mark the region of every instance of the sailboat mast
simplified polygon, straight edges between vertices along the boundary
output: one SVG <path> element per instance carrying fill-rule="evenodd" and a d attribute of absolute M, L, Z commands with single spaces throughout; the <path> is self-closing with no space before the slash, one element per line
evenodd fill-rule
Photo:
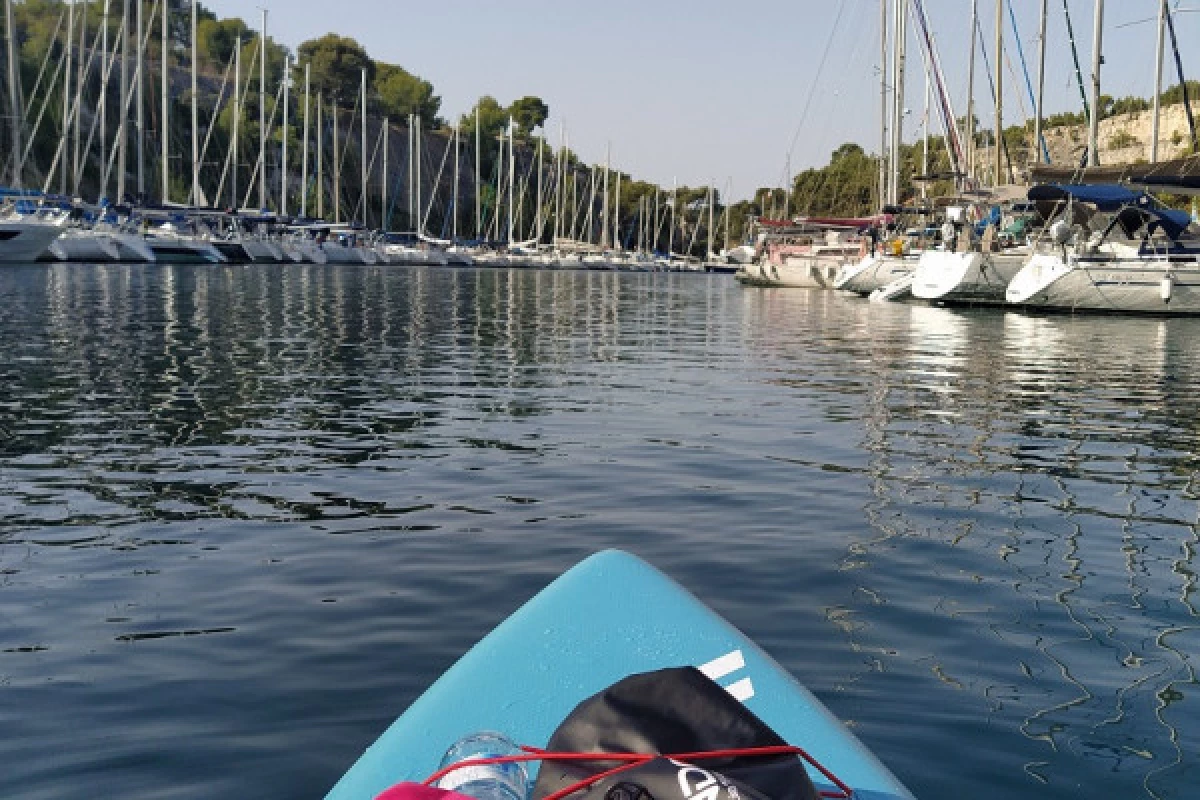
<path fill-rule="evenodd" d="M 308 216 L 308 175 L 310 132 L 310 63 L 305 63 L 305 72 L 303 119 L 303 137 L 301 165 L 302 171 L 301 194 L 301 216 Z"/>
<path fill-rule="evenodd" d="M 118 127 L 119 144 L 118 151 L 117 200 L 123 202 L 125 195 L 125 185 L 127 169 L 128 126 L 127 99 L 129 91 L 129 44 L 130 38 L 129 34 L 130 0 L 123 0 L 122 8 L 121 48 L 122 52 L 120 88 L 121 96 L 119 106 L 120 119 Z"/>
<path fill-rule="evenodd" d="M 539 245 L 542 234 L 543 173 L 544 159 L 543 150 L 544 140 L 540 138 L 538 140 L 537 161 L 536 210 L 534 224 L 534 237 Z"/>
<path fill-rule="evenodd" d="M 509 117 L 509 144 L 508 205 L 508 236 L 510 247 L 513 242 L 514 232 L 514 224 L 515 176 L 515 130 L 513 118 Z"/>
<path fill-rule="evenodd" d="M 336 97 L 331 109 L 332 115 L 332 140 L 333 160 L 332 164 L 333 206 L 334 220 L 335 224 L 341 224 L 340 209 L 340 175 L 342 160 L 339 146 L 338 125 L 338 111 Z"/>
<path fill-rule="evenodd" d="M 571 225 L 569 231 L 569 237 L 573 242 L 577 238 L 576 233 L 579 216 L 579 192 L 578 181 L 579 177 L 578 170 L 572 166 L 571 173 Z"/>
<path fill-rule="evenodd" d="M 584 220 L 584 240 L 591 244 L 593 227 L 592 221 L 595 205 L 597 185 L 596 168 L 593 164 L 590 170 L 589 185 L 589 194 L 586 214 Z"/>
<path fill-rule="evenodd" d="M 161 13 L 161 66 L 160 70 L 161 88 L 161 113 L 160 118 L 161 140 L 161 199 L 164 204 L 170 203 L 169 174 L 169 69 L 168 63 L 169 53 L 169 34 L 168 3 L 163 1 Z"/>
<path fill-rule="evenodd" d="M 74 43 L 74 15 L 75 3 L 71 2 L 68 6 L 67 34 L 63 83 L 63 92 L 62 127 L 64 138 L 69 130 L 70 121 L 72 52 Z M 66 164 L 64 159 L 60 176 L 60 194 L 66 195 L 68 179 Z"/>
<path fill-rule="evenodd" d="M 364 67 L 360 73 L 361 140 L 360 145 L 360 204 L 363 216 L 363 224 L 367 224 L 367 184 L 368 180 L 367 145 L 367 72 Z"/>
<path fill-rule="evenodd" d="M 6 28 L 6 45 L 8 60 L 8 85 L 10 104 L 10 134 L 12 150 L 10 158 L 12 166 L 12 183 L 14 188 L 22 187 L 21 162 L 21 121 L 23 116 L 21 112 L 21 103 L 17 80 L 18 66 L 16 59 L 14 18 L 11 0 L 5 0 Z"/>
<path fill-rule="evenodd" d="M 483 232 L 482 227 L 481 194 L 480 190 L 481 180 L 481 142 L 480 111 L 479 104 L 477 104 L 475 114 L 475 192 L 475 229 L 477 238 L 482 239 Z"/>
<path fill-rule="evenodd" d="M 316 215 L 319 219 L 324 219 L 323 146 L 323 93 L 318 92 L 316 107 Z"/>
<path fill-rule="evenodd" d="M 1102 110 L 1100 106 L 1100 69 L 1102 59 L 1103 0 L 1095 0 L 1095 8 L 1094 24 L 1091 105 L 1092 109 L 1089 130 L 1089 148 L 1088 157 L 1090 166 L 1099 166 L 1098 148 L 1099 122 Z"/>
<path fill-rule="evenodd" d="M 121 74 L 120 87 L 121 93 L 120 102 L 116 103 L 116 113 L 121 114 L 116 128 L 116 201 L 120 202 L 125 199 L 125 178 L 127 154 L 126 150 L 128 135 L 128 111 L 125 105 L 125 99 L 130 91 L 130 24 L 130 0 L 121 0 L 121 26 L 119 33 L 121 40 L 118 45 L 121 49 Z"/>
<path fill-rule="evenodd" d="M 1043 132 L 1043 102 L 1045 75 L 1046 30 L 1048 11 L 1048 0 L 1041 0 L 1039 31 L 1039 58 L 1038 79 L 1035 118 L 1034 145 L 1039 155 L 1044 157 L 1046 163 L 1050 162 L 1048 150 L 1044 149 Z"/>
<path fill-rule="evenodd" d="M 108 29 L 110 6 L 110 0 L 104 0 L 101 25 L 101 63 L 105 65 L 104 79 L 102 80 L 98 104 L 100 139 L 100 151 L 102 155 L 107 153 L 107 106 L 108 80 L 112 71 L 108 64 L 109 60 L 108 45 Z M 100 187 L 99 197 L 105 196 L 108 188 L 106 184 Z M 11 8 L 11 0 L 7 1 Z M 14 164 L 14 171 L 18 166 Z"/>
<path fill-rule="evenodd" d="M 652 229 L 650 232 L 650 250 L 656 253 L 660 228 L 660 220 L 661 192 L 660 188 L 656 183 L 655 187 L 654 204 L 652 215 Z"/>
<path fill-rule="evenodd" d="M 563 202 L 565 183 L 565 172 L 564 168 L 565 148 L 563 141 L 564 137 L 564 126 L 560 121 L 560 144 L 555 171 L 555 219 L 552 243 L 556 246 L 561 236 L 562 228 L 561 224 L 563 211 Z"/>
<path fill-rule="evenodd" d="M 84 91 L 85 67 L 84 48 L 88 34 L 87 16 L 90 3 L 84 3 L 80 28 L 80 56 L 78 60 L 77 69 L 75 111 L 73 118 L 72 193 L 78 194 L 81 177 L 81 134 L 82 96 Z M 92 39 L 92 52 L 85 61 L 90 62 L 94 57 L 95 39 Z"/>
<path fill-rule="evenodd" d="M 1163 63 L 1165 44 L 1167 5 L 1167 0 L 1159 0 L 1158 26 L 1157 30 L 1155 68 L 1155 75 L 1150 159 L 1150 163 L 1157 163 L 1158 159 L 1160 124 L 1160 107 L 1161 103 Z"/>
<path fill-rule="evenodd" d="M 994 161 L 993 168 L 993 186 L 998 186 L 1002 183 L 1003 163 L 1003 110 L 1002 106 L 1003 90 L 1003 16 L 1004 0 L 996 0 L 995 39 L 995 74 L 994 78 L 995 88 L 995 126 L 993 148 Z"/>
<path fill-rule="evenodd" d="M 972 0 L 971 4 L 968 67 L 968 93 L 966 117 L 966 176 L 968 184 L 974 184 L 975 174 L 975 162 L 976 140 L 974 91 L 975 85 L 975 61 L 977 46 L 978 16 L 978 0 Z"/>
<path fill-rule="evenodd" d="M 888 174 L 886 154 L 888 149 L 888 69 L 887 63 L 888 51 L 888 24 L 887 20 L 888 0 L 880 0 L 880 70 L 881 112 L 880 121 L 881 143 L 879 158 L 879 189 L 878 200 L 880 208 L 886 205 L 888 196 L 887 181 Z"/>
<path fill-rule="evenodd" d="M 907 0 L 897 0 L 894 30 L 895 34 L 894 49 L 895 53 L 893 113 L 891 167 L 891 177 L 889 189 L 889 201 L 894 204 L 899 201 L 900 174 L 901 170 L 900 157 L 902 139 L 904 108 L 904 90 L 906 66 L 907 14 Z"/>
<path fill-rule="evenodd" d="M 422 146 L 423 142 L 421 117 L 418 113 L 414 118 L 416 135 L 414 144 L 416 157 L 415 180 L 415 187 L 417 222 L 417 235 L 419 239 L 424 231 L 424 211 L 422 205 L 422 173 L 423 161 Z"/>
<path fill-rule="evenodd" d="M 135 15 L 136 35 L 135 43 L 137 63 L 135 72 L 136 90 L 136 144 L 137 180 L 138 202 L 145 202 L 145 72 L 145 53 L 143 47 L 143 34 L 145 29 L 143 17 L 144 7 L 144 0 L 136 0 L 136 11 Z"/>
<path fill-rule="evenodd" d="M 623 248 L 620 236 L 620 207 L 621 181 L 622 177 L 619 170 L 615 172 L 615 187 L 613 205 L 613 228 L 612 232 L 613 246 L 614 250 L 621 250 Z"/>
<path fill-rule="evenodd" d="M 458 238 L 458 228 L 460 181 L 460 162 L 461 158 L 460 147 L 460 128 L 456 125 L 453 130 L 454 165 L 452 201 L 451 240 L 457 244 Z"/>
<path fill-rule="evenodd" d="M 236 37 L 234 57 L 234 75 L 230 153 L 231 157 L 230 182 L 231 189 L 230 208 L 236 211 L 240 206 L 238 191 L 238 182 L 239 134 L 241 114 L 241 64 L 242 40 L 240 34 Z M 196 155 L 197 139 L 193 137 L 193 203 L 198 203 L 198 159 Z M 197 131 L 196 120 L 195 91 L 193 91 L 193 131 Z M 193 76 L 195 73 L 195 49 L 193 49 Z M 195 19 L 195 0 L 193 0 L 193 19 Z M 195 42 L 195 37 L 193 33 L 193 47 Z"/>
<path fill-rule="evenodd" d="M 282 75 L 283 89 L 283 107 L 282 112 L 280 182 L 281 187 L 280 204 L 280 215 L 286 217 L 288 213 L 287 195 L 288 183 L 288 149 L 289 127 L 289 104 L 291 83 L 290 78 L 290 56 L 285 55 Z"/>
<path fill-rule="evenodd" d="M 386 232 L 388 228 L 387 209 L 388 182 L 389 176 L 388 167 L 390 119 L 385 116 L 382 121 L 383 130 L 381 179 L 380 184 L 381 210 L 380 221 L 380 228 Z"/>
<path fill-rule="evenodd" d="M 724 211 L 724 245 L 723 249 L 727 253 L 729 252 L 730 238 L 730 216 L 728 204 Z M 727 197 L 731 195 L 732 191 L 731 182 L 729 178 L 726 185 L 727 193 Z"/>
<path fill-rule="evenodd" d="M 199 13 L 197 7 L 199 0 L 192 0 L 192 203 L 200 205 L 200 115 L 197 96 L 199 92 L 199 51 L 196 41 L 196 32 Z M 241 115 L 241 107 L 239 103 L 238 84 L 241 75 L 235 73 L 233 85 L 233 107 L 234 131 L 238 130 L 238 119 Z M 237 137 L 234 132 L 234 157 L 232 162 L 233 176 L 238 175 L 238 162 L 236 144 Z M 234 55 L 235 64 L 241 64 L 241 36 L 238 35 L 238 51 Z M 234 200 L 233 207 L 238 207 L 238 201 Z M 220 204 L 221 198 L 216 199 Z"/>
<path fill-rule="evenodd" d="M 673 182 L 672 197 L 669 209 L 669 215 L 670 219 L 669 230 L 667 256 L 669 262 L 673 254 L 673 245 L 675 225 L 675 215 L 678 196 L 677 195 L 677 178 L 673 178 Z"/>
<path fill-rule="evenodd" d="M 611 142 L 606 147 L 606 155 L 603 176 L 603 191 L 601 203 L 601 231 L 599 244 L 601 248 L 608 248 L 610 244 L 609 241 L 608 215 L 609 209 L 609 175 L 611 151 Z"/>
<path fill-rule="evenodd" d="M 708 228 L 706 253 L 709 261 L 714 251 L 712 246 L 714 226 L 714 213 L 713 209 L 714 197 L 714 186 L 710 183 L 708 190 Z"/>
<path fill-rule="evenodd" d="M 266 122 L 265 101 L 266 64 L 267 54 L 266 47 L 267 25 L 267 11 L 264 7 L 262 11 L 262 22 L 260 35 L 259 92 L 259 133 L 260 147 L 258 161 L 259 207 L 264 210 L 267 204 L 266 193 Z"/>
<path fill-rule="evenodd" d="M 408 217 L 408 226 L 415 231 L 415 220 L 416 216 L 414 199 L 415 180 L 414 176 L 415 164 L 415 148 L 414 127 L 415 115 L 411 113 L 408 116 L 408 137 L 407 195 Z"/>

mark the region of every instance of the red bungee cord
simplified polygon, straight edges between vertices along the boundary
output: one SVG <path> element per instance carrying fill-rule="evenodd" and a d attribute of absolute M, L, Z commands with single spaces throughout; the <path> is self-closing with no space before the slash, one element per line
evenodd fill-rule
<path fill-rule="evenodd" d="M 687 763 L 702 760 L 751 756 L 796 755 L 812 766 L 837 787 L 839 791 L 822 790 L 820 796 L 832 800 L 852 800 L 853 790 L 803 749 L 790 745 L 727 749 L 670 754 L 636 753 L 599 753 L 553 752 L 522 745 L 523 754 L 466 759 L 450 765 L 435 772 L 424 781 L 424 785 L 433 785 L 447 774 L 460 768 L 480 765 L 536 761 L 612 761 L 623 762 L 618 766 L 587 777 L 547 796 L 541 800 L 560 800 L 573 793 L 613 775 L 632 769 L 656 758 L 666 758 Z"/>

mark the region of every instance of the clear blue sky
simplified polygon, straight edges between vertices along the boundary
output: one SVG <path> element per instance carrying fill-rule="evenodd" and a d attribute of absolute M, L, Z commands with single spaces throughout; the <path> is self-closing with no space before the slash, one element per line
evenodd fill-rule
<path fill-rule="evenodd" d="M 733 198 L 749 195 L 756 186 L 781 184 L 789 149 L 793 171 L 826 163 L 829 153 L 844 141 L 856 141 L 875 153 L 879 146 L 879 0 L 760 0 L 754 3 L 713 0 L 438 0 L 416 3 L 399 0 L 267 0 L 269 35 L 294 50 L 300 42 L 333 31 L 360 41 L 375 59 L 396 63 L 432 82 L 443 101 L 443 116 L 452 121 L 487 93 L 505 104 L 525 94 L 539 95 L 552 109 L 548 130 L 553 142 L 564 120 L 572 148 L 589 163 L 603 161 L 606 143 L 611 143 L 614 164 L 638 177 L 664 184 L 732 183 Z M 1106 7 L 1101 91 L 1115 96 L 1152 94 L 1156 0 L 1108 0 Z M 970 0 L 924 0 L 957 115 L 964 112 Z M 1080 110 L 1061 0 L 1049 0 L 1046 112 Z M 1032 111 L 1005 10 L 1005 35 L 1012 71 L 1005 69 L 1005 124 L 1024 120 Z M 905 138 L 912 139 L 924 109 L 924 75 L 914 33 L 910 41 L 907 104 L 911 110 Z M 1179 13 L 1175 19 L 1188 78 L 1200 78 L 1200 13 Z M 1032 77 L 1036 78 L 1038 0 L 1011 0 Z M 1069 0 L 1085 82 L 1090 74 L 1094 0 Z M 261 4 L 232 0 L 207 0 L 203 3 L 221 16 L 240 16 L 257 29 Z M 976 101 L 983 124 L 991 125 L 990 90 L 981 65 L 977 66 Z M 996 2 L 979 0 L 981 24 L 991 63 Z M 1163 86 L 1178 82 L 1168 50 Z M 1180 8 L 1200 8 L 1200 1 L 1182 0 Z"/>

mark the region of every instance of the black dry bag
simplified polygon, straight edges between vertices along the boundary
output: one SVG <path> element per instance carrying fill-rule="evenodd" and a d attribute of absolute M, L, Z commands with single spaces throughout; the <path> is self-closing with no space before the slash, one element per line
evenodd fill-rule
<path fill-rule="evenodd" d="M 629 676 L 579 704 L 557 728 L 546 747 L 550 752 L 675 754 L 777 746 L 788 744 L 736 699 L 694 667 L 682 667 Z M 751 755 L 698 759 L 689 764 L 658 757 L 597 781 L 571 798 L 593 800 L 817 800 L 817 793 L 801 761 L 794 755 Z M 531 800 L 539 800 L 621 764 L 613 761 L 571 762 L 546 760 L 541 767 Z"/>

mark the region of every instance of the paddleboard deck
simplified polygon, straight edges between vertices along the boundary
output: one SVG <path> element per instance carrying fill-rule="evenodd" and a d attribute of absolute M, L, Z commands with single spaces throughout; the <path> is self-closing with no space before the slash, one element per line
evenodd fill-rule
<path fill-rule="evenodd" d="M 445 750 L 464 734 L 485 730 L 501 731 L 520 743 L 543 746 L 557 726 L 579 702 L 630 674 L 683 665 L 695 665 L 740 700 L 788 742 L 803 748 L 852 788 L 860 800 L 912 800 L 910 792 L 809 692 L 752 641 L 667 576 L 636 557 L 620 551 L 606 551 L 589 557 L 553 582 L 504 621 L 453 665 L 382 734 L 327 795 L 327 800 L 369 800 L 391 785 L 404 780 L 420 781 L 435 771 Z M 817 789 L 833 789 L 824 777 L 810 770 Z"/>

